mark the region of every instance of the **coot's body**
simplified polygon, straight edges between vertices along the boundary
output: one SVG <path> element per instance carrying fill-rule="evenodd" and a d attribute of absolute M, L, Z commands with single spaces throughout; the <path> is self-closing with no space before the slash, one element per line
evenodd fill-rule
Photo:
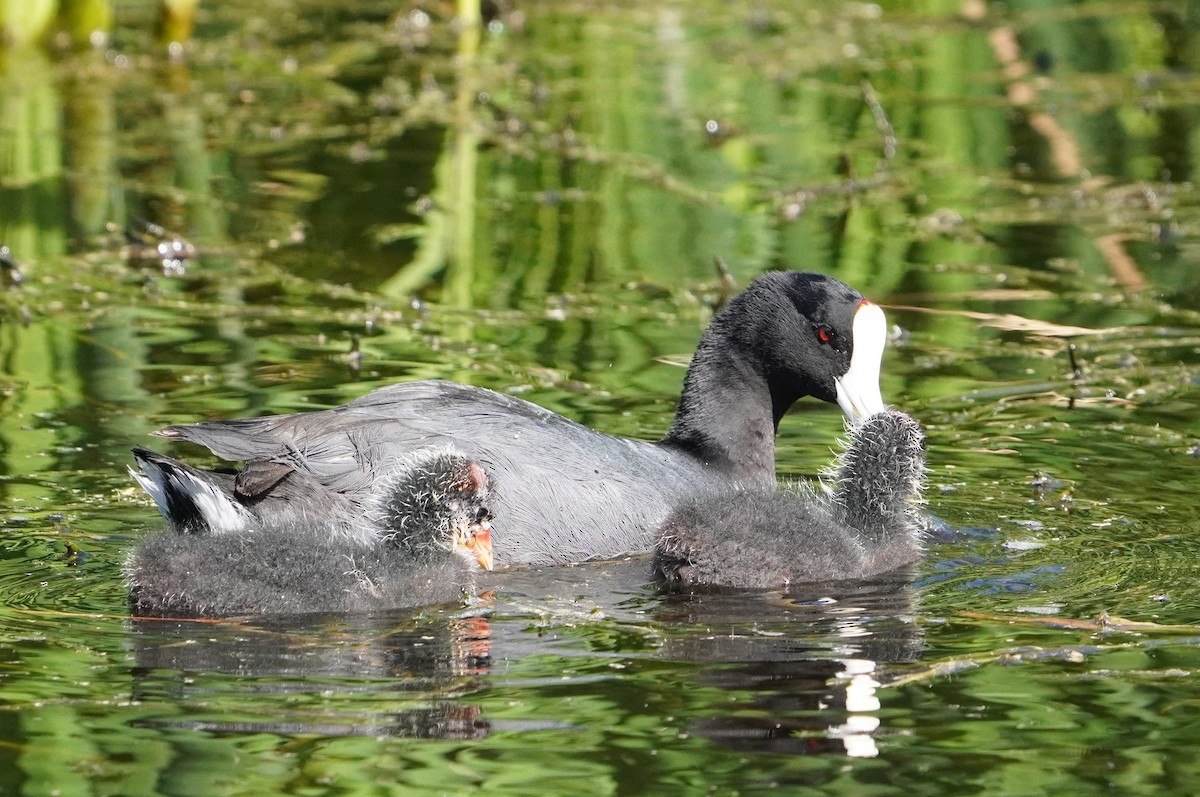
<path fill-rule="evenodd" d="M 924 467 L 924 435 L 919 424 L 905 413 L 885 410 L 853 428 L 833 477 L 834 492 L 828 496 L 808 487 L 789 493 L 742 491 L 711 495 L 683 503 L 664 523 L 656 549 L 653 572 L 670 588 L 678 589 L 698 585 L 756 588 L 778 588 L 800 583 L 864 578 L 891 571 L 917 561 L 921 554 L 919 525 L 915 513 L 920 500 Z"/>
<path fill-rule="evenodd" d="M 474 578 L 467 564 L 450 555 L 433 561 L 416 561 L 387 546 L 358 546 L 324 535 L 270 529 L 252 534 L 204 535 L 157 534 L 141 542 L 126 565 L 132 611 L 139 616 L 206 617 L 267 614 L 346 613 L 389 610 L 461 601 L 470 590 Z"/>
<path fill-rule="evenodd" d="M 292 515 L 286 524 L 258 526 L 250 516 L 247 528 L 216 533 L 211 528 L 222 516 L 237 517 L 240 510 L 219 493 L 195 482 L 206 475 L 169 458 L 139 449 L 137 457 L 143 473 L 137 475 L 149 492 L 189 521 L 173 523 L 172 528 L 141 541 L 125 565 L 133 612 L 142 615 L 209 616 L 383 610 L 455 601 L 471 590 L 478 567 L 490 568 L 490 481 L 479 465 L 449 451 L 429 451 L 406 462 L 377 493 L 378 499 L 363 508 L 362 523 L 376 532 L 370 539 L 331 535 L 328 524 L 314 515 L 303 521 Z"/>
<path fill-rule="evenodd" d="M 230 485 L 222 481 L 222 488 L 261 525 L 285 527 L 296 514 L 327 517 L 331 535 L 362 535 L 357 518 L 398 462 L 429 446 L 451 446 L 494 474 L 498 485 L 493 497 L 496 563 L 564 563 L 650 550 L 660 522 L 681 500 L 734 488 L 768 488 L 774 486 L 774 436 L 780 419 L 796 399 L 808 394 L 840 405 L 853 420 L 883 409 L 878 386 L 879 365 L 886 333 L 882 311 L 844 283 L 816 273 L 780 272 L 763 275 L 718 313 L 703 336 L 687 375 L 675 422 L 663 440 L 653 443 L 619 438 L 594 431 L 528 402 L 480 388 L 433 380 L 384 387 L 336 409 L 299 414 L 168 427 L 160 436 L 202 444 L 221 458 L 246 463 Z"/>

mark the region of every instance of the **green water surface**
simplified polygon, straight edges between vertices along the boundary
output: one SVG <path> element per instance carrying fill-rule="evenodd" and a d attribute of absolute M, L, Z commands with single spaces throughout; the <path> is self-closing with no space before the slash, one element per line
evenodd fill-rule
<path fill-rule="evenodd" d="M 204 3 L 184 60 L 160 53 L 145 3 L 122 4 L 107 52 L 0 51 L 0 237 L 17 265 L 0 286 L 0 795 L 720 794 L 971 795 L 1194 794 L 1200 782 L 1200 160 L 1200 5 L 1194 2 L 543 2 L 486 4 L 483 31 L 457 25 L 446 3 L 232 1 Z M 663 597 L 647 586 L 645 561 L 497 574 L 483 604 L 380 615 L 182 623 L 129 617 L 121 562 L 160 519 L 128 476 L 129 449 L 166 424 L 332 406 L 394 381 L 440 377 L 514 393 L 607 432 L 652 439 L 668 427 L 688 356 L 727 289 L 718 258 L 737 288 L 772 267 L 830 272 L 886 306 L 895 332 L 885 359 L 884 398 L 924 422 L 929 434 L 928 508 L 944 521 L 911 585 L 826 585 L 789 592 Z M 816 476 L 842 429 L 837 409 L 806 400 L 780 426 L 778 470 L 791 479 Z M 173 265 L 123 235 L 140 219 L 185 237 L 200 253 Z"/>

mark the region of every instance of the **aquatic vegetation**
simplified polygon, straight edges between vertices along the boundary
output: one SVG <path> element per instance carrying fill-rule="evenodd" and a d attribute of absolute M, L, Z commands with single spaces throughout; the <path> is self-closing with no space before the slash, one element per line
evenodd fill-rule
<path fill-rule="evenodd" d="M 457 24 L 450 3 L 203 2 L 182 60 L 165 53 L 155 31 L 159 2 L 119 3 L 106 48 L 9 48 L 0 60 L 0 419 L 0 585 L 7 772 L 47 790 L 197 793 L 357 788 L 365 779 L 409 789 L 621 793 L 659 782 L 679 793 L 785 787 L 963 793 L 1037 782 L 1050 792 L 1186 793 L 1195 780 L 1194 731 L 1177 708 L 1196 697 L 1196 452 L 1200 442 L 1200 195 L 1196 190 L 1197 20 L 1169 4 L 652 3 L 487 4 L 479 28 Z M 885 305 L 894 328 L 885 357 L 883 396 L 927 428 L 930 509 L 944 521 L 915 586 L 864 583 L 844 592 L 662 598 L 646 590 L 645 561 L 503 575 L 490 602 L 475 608 L 285 625 L 138 623 L 129 619 L 120 562 L 156 521 L 127 483 L 128 448 L 168 423 L 329 407 L 401 379 L 448 378 L 513 393 L 615 435 L 651 437 L 669 422 L 687 354 L 729 290 L 776 266 L 826 271 Z M 814 476 L 842 428 L 836 414 L 813 407 L 783 419 L 777 449 L 781 475 Z M 140 218 L 164 231 L 131 244 L 125 233 Z M 166 267 L 159 245 L 188 249 L 183 269 Z"/>

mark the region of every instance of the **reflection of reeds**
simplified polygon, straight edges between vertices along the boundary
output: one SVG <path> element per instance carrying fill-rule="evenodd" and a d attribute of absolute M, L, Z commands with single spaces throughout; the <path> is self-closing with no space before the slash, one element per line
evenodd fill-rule
<path fill-rule="evenodd" d="M 114 13 L 113 0 L 63 0 L 59 16 L 59 25 L 74 44 L 101 47 L 107 43 L 113 27 Z"/>
<path fill-rule="evenodd" d="M 65 122 L 63 149 L 66 161 L 72 236 L 81 241 L 96 240 L 105 233 L 107 223 L 123 218 L 124 211 L 117 170 L 118 123 L 114 97 L 115 84 L 112 75 L 103 70 L 90 69 L 63 84 L 63 102 Z"/>
<path fill-rule="evenodd" d="M 58 6 L 58 0 L 7 0 L 0 4 L 0 43 L 16 47 L 20 47 L 39 41 L 47 35 L 53 23 Z"/>
<path fill-rule="evenodd" d="M 115 0 L 2 0 L 0 4 L 0 46 L 19 48 L 49 40 L 54 33 L 61 32 L 72 45 L 104 46 L 108 41 L 113 25 L 115 13 Z M 160 20 L 160 35 L 165 44 L 176 45 L 191 38 L 199 0 L 162 0 Z"/>
<path fill-rule="evenodd" d="M 61 29 L 74 43 L 91 43 L 99 46 L 107 41 L 107 34 L 111 30 L 113 17 L 113 0 L 8 0 L 0 3 L 0 44 L 18 48 L 48 40 L 53 32 Z"/>
<path fill-rule="evenodd" d="M 454 98 L 453 119 L 446 146 L 434 169 L 437 185 L 434 192 L 432 209 L 427 213 L 416 258 L 378 289 L 385 295 L 402 298 L 429 283 L 434 275 L 447 268 L 442 301 L 464 308 L 471 306 L 472 285 L 475 268 L 475 233 L 477 195 L 476 178 L 479 162 L 480 136 L 476 129 L 475 108 L 479 82 L 477 62 L 481 38 L 479 3 L 472 0 L 459 0 L 460 26 L 457 53 L 457 85 Z"/>
<path fill-rule="evenodd" d="M 0 53 L 0 241 L 8 245 L 19 260 L 61 253 L 65 248 L 65 237 L 61 212 L 63 188 L 61 97 L 54 82 L 50 66 L 41 52 L 33 51 L 22 58 L 4 57 L 11 54 Z"/>
<path fill-rule="evenodd" d="M 194 28 L 196 11 L 200 0 L 163 0 L 163 11 L 161 19 L 160 37 L 163 42 L 169 45 L 189 41 Z"/>

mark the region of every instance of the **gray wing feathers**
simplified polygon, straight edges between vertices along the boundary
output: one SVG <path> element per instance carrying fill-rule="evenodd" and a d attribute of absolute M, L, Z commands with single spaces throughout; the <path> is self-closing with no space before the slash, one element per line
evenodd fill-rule
<path fill-rule="evenodd" d="M 714 478 L 700 465 L 649 443 L 626 440 L 599 433 L 528 402 L 484 389 L 437 381 L 400 384 L 382 388 L 336 409 L 292 415 L 169 427 L 162 434 L 202 445 L 227 460 L 267 459 L 285 464 L 356 503 L 398 464 L 425 447 L 450 447 L 484 465 L 495 478 L 494 507 L 497 556 L 501 562 L 575 561 L 616 556 L 652 548 L 654 529 L 677 500 L 712 485 Z"/>

